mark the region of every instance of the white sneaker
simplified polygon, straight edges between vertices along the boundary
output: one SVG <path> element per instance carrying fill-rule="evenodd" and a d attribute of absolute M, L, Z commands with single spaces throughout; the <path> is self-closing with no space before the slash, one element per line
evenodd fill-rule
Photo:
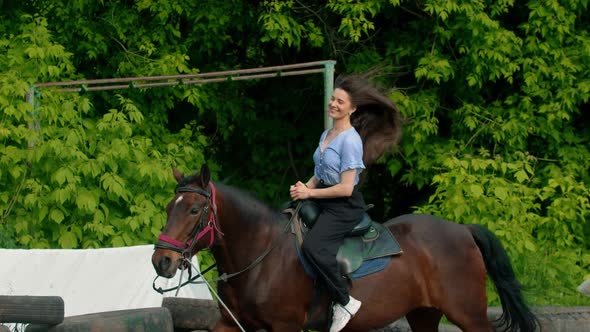
<path fill-rule="evenodd" d="M 361 305 L 361 301 L 359 301 L 350 296 L 348 304 L 345 306 L 340 305 L 342 304 L 336 303 L 333 307 L 333 317 L 332 324 L 329 331 L 332 332 L 338 332 L 344 328 L 348 323 L 353 316 L 357 313 Z"/>

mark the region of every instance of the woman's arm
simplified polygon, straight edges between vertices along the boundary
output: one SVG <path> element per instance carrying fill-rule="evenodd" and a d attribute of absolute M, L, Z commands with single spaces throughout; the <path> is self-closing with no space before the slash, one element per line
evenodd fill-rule
<path fill-rule="evenodd" d="M 333 186 L 325 188 L 316 188 L 318 182 L 315 176 L 310 179 L 307 186 L 300 182 L 291 187 L 290 193 L 293 200 L 313 198 L 326 198 L 347 197 L 351 197 L 354 187 L 354 182 L 357 170 L 355 168 L 341 173 L 341 182 Z M 313 187 L 310 186 L 311 183 Z"/>
<path fill-rule="evenodd" d="M 318 184 L 319 184 L 319 180 L 313 175 L 304 185 L 307 187 L 311 189 L 313 189 L 317 188 Z"/>

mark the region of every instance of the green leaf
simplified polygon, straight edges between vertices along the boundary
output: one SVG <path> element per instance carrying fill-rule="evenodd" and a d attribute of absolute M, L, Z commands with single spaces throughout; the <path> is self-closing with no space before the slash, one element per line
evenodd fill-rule
<path fill-rule="evenodd" d="M 49 217 L 49 218 L 56 223 L 59 224 L 65 219 L 65 216 L 61 210 L 54 208 L 50 210 Z"/>
<path fill-rule="evenodd" d="M 98 203 L 98 202 L 94 196 L 91 191 L 85 190 L 80 190 L 77 195 L 76 198 L 76 204 L 79 209 L 91 213 L 95 211 L 97 207 Z"/>
<path fill-rule="evenodd" d="M 125 243 L 122 237 L 120 236 L 116 236 L 112 238 L 111 242 L 113 247 L 124 247 L 125 245 Z"/>
<path fill-rule="evenodd" d="M 525 239 L 525 248 L 528 250 L 532 251 L 536 251 L 537 249 L 534 243 L 531 241 L 527 239 L 526 241 Z"/>
<path fill-rule="evenodd" d="M 474 184 L 472 184 L 469 191 L 472 197 L 473 196 L 475 198 L 481 197 L 483 194 L 483 189 L 480 185 Z"/>
<path fill-rule="evenodd" d="M 122 178 L 115 174 L 110 173 L 106 173 L 101 177 L 102 187 L 109 192 L 113 193 L 122 198 L 127 198 L 127 193 L 125 189 L 123 184 L 124 182 Z"/>
<path fill-rule="evenodd" d="M 58 242 L 61 247 L 61 248 L 68 249 L 76 248 L 78 245 L 78 241 L 74 233 L 69 231 L 65 231 L 67 232 L 62 232 L 59 238 Z"/>
<path fill-rule="evenodd" d="M 516 178 L 518 182 L 522 183 L 528 180 L 530 178 L 524 170 L 520 170 L 515 173 L 515 178 Z"/>
<path fill-rule="evenodd" d="M 60 167 L 54 174 L 54 180 L 59 186 L 63 185 L 66 181 L 71 182 L 73 177 L 73 173 L 69 167 Z"/>
<path fill-rule="evenodd" d="M 503 201 L 507 199 L 508 195 L 506 188 L 502 187 L 495 187 L 494 190 L 494 194 L 499 200 Z"/>

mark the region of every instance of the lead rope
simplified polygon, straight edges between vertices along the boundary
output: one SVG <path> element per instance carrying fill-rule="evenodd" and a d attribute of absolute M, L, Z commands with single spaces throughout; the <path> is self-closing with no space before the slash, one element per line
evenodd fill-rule
<path fill-rule="evenodd" d="M 235 322 L 238 326 L 242 332 L 246 332 L 245 330 L 231 311 L 223 301 L 217 293 L 211 286 L 204 276 L 202 276 L 202 279 L 209 289 L 211 293 L 215 295 L 215 296 L 222 305 L 230 315 L 231 317 Z M 196 268 L 191 261 L 185 258 L 183 260 L 188 261 L 192 268 Z M 181 277 L 182 279 L 182 274 Z"/>
<path fill-rule="evenodd" d="M 179 281 L 176 292 L 175 293 L 175 297 L 178 297 L 179 292 L 181 287 L 182 279 L 185 269 L 184 267 L 182 270 L 181 268 L 181 273 L 179 279 Z M 189 278 L 190 280 L 190 275 Z"/>

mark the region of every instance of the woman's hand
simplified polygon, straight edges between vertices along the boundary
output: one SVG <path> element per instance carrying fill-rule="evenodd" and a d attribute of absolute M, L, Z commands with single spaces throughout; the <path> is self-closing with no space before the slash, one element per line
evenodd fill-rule
<path fill-rule="evenodd" d="M 290 195 L 293 200 L 302 200 L 307 199 L 311 197 L 311 189 L 306 186 L 305 184 L 300 181 L 299 181 L 294 185 L 290 186 Z"/>

